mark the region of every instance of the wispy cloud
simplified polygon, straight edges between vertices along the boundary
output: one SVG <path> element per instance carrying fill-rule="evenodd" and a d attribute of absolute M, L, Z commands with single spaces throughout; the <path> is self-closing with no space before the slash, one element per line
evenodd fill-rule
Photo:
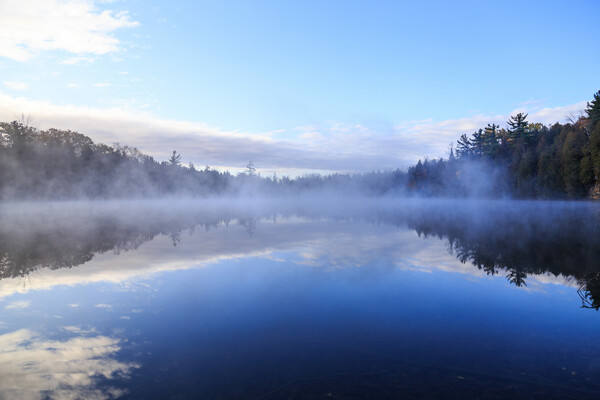
<path fill-rule="evenodd" d="M 115 12 L 108 10 L 99 11 L 91 0 L 21 0 L 19 1 L 0 1 L 0 55 L 17 61 L 27 61 L 42 51 L 61 50 L 78 55 L 87 54 L 101 55 L 121 50 L 119 40 L 111 34 L 119 28 L 134 27 L 139 24 L 131 19 L 126 12 Z"/>
<path fill-rule="evenodd" d="M 64 326 L 63 328 L 64 330 L 74 334 L 81 335 L 93 334 L 97 333 L 96 328 L 84 329 L 78 326 Z"/>
<path fill-rule="evenodd" d="M 52 127 L 75 130 L 90 136 L 96 141 L 110 144 L 118 142 L 134 146 L 160 160 L 166 159 L 174 149 L 181 152 L 185 162 L 191 161 L 198 165 L 207 165 L 233 170 L 237 167 L 243 168 L 249 160 L 253 160 L 259 169 L 265 173 L 275 171 L 279 173 L 294 174 L 312 171 L 352 171 L 361 172 L 382 169 L 404 168 L 425 157 L 439 157 L 447 155 L 449 144 L 454 143 L 463 132 L 469 134 L 489 123 L 496 123 L 504 127 L 510 115 L 479 115 L 442 121 L 424 120 L 375 127 L 357 124 L 332 123 L 261 133 L 227 131 L 200 123 L 160 118 L 132 107 L 106 108 L 105 109 L 53 104 L 0 93 L 0 121 L 9 121 L 22 114 L 32 116 L 37 126 L 43 129 Z M 529 112 L 529 120 L 549 124 L 559 121 L 565 122 L 570 114 L 576 114 L 585 109 L 586 101 L 561 107 L 514 110 Z"/>
<path fill-rule="evenodd" d="M 4 80 L 3 85 L 10 89 L 15 90 L 24 91 L 22 90 L 27 90 L 29 89 L 29 85 L 27 83 L 15 81 L 5 81 Z"/>
<path fill-rule="evenodd" d="M 60 62 L 61 64 L 68 65 L 90 64 L 96 60 L 96 58 L 94 57 L 76 56 L 78 57 L 71 57 L 64 60 Z"/>
<path fill-rule="evenodd" d="M 5 306 L 5 309 L 22 309 L 26 308 L 30 306 L 30 302 L 28 301 L 15 301 Z"/>

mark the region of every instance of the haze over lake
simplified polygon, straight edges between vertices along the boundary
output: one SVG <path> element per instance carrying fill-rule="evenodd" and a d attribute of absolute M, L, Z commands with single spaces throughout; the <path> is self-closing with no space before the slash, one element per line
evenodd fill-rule
<path fill-rule="evenodd" d="M 254 199 L 152 202 L 69 202 L 14 204 L 2 208 L 1 249 L 0 391 L 3 398 L 273 398 L 497 398 L 595 398 L 599 390 L 598 293 L 594 272 L 599 272 L 599 205 L 591 203 L 324 198 L 261 201 Z"/>

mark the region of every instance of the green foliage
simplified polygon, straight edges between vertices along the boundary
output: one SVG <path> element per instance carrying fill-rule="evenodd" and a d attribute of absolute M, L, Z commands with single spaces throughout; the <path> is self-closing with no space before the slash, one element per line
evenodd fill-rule
<path fill-rule="evenodd" d="M 492 184 L 499 189 L 490 195 L 500 196 L 507 194 L 521 198 L 584 198 L 591 187 L 600 178 L 600 124 L 597 123 L 600 118 L 600 91 L 594 95 L 594 100 L 588 104 L 587 116 L 565 125 L 557 124 L 547 127 L 540 123 L 531 123 L 527 121 L 527 114 L 519 113 L 507 120 L 507 131 L 494 124 L 489 124 L 482 130 L 478 130 L 469 137 L 465 133 L 457 140 L 457 154 L 460 160 L 481 160 L 492 164 L 493 175 L 500 175 L 509 182 L 508 188 L 502 187 L 499 181 Z M 468 163 L 458 170 L 459 176 L 468 170 Z M 481 166 L 470 166 L 471 170 Z M 414 186 L 424 187 L 422 183 Z M 497 171 L 505 171 L 504 175 Z M 502 191 L 508 189 L 508 194 Z"/>
<path fill-rule="evenodd" d="M 464 134 L 458 139 L 457 144 L 457 154 L 459 158 L 465 157 L 469 157 L 470 154 L 471 156 L 472 150 L 472 145 L 470 140 L 466 134 Z"/>
<path fill-rule="evenodd" d="M 485 140 L 484 136 L 483 131 L 484 130 L 480 129 L 479 130 L 473 133 L 472 136 L 471 143 L 472 153 L 474 157 L 479 158 L 483 155 L 484 151 Z"/>
<path fill-rule="evenodd" d="M 573 198 L 582 196 L 585 189 L 581 180 L 581 161 L 584 157 L 584 149 L 586 144 L 587 138 L 582 129 L 578 129 L 570 125 L 566 125 L 563 129 L 562 135 L 566 135 L 560 152 L 562 168 L 561 173 L 563 177 L 566 192 L 569 197 Z"/>
<path fill-rule="evenodd" d="M 599 124 L 600 126 L 600 90 L 594 94 L 594 98 L 592 101 L 587 103 L 586 113 L 590 122 L 589 130 L 594 131 Z"/>
<path fill-rule="evenodd" d="M 19 152 L 24 151 L 27 144 L 32 142 L 37 137 L 37 131 L 33 128 L 28 126 L 21 122 L 14 121 L 9 123 L 4 122 L 0 123 L 0 145 L 3 147 L 10 147 Z"/>
<path fill-rule="evenodd" d="M 526 120 L 528 114 L 519 113 L 515 116 L 511 116 L 507 123 L 509 127 L 508 131 L 513 142 L 524 137 L 527 133 L 528 122 Z"/>
<path fill-rule="evenodd" d="M 41 131 L 18 122 L 0 123 L 0 199 L 55 199 L 80 198 L 137 197 L 158 196 L 167 193 L 174 194 L 201 195 L 226 191 L 231 187 L 232 177 L 229 173 L 223 173 L 216 171 L 197 171 L 193 168 L 178 168 L 181 164 L 181 156 L 174 151 L 168 162 L 161 163 L 129 146 L 97 144 L 89 137 L 73 131 L 53 129 Z"/>
<path fill-rule="evenodd" d="M 483 154 L 488 157 L 493 156 L 497 153 L 499 145 L 499 137 L 497 133 L 498 125 L 492 124 L 488 124 L 484 130 L 483 137 Z"/>
<path fill-rule="evenodd" d="M 600 179 L 600 124 L 597 124 L 594 129 L 590 134 L 589 153 L 591 166 L 593 171 L 594 179 L 596 181 Z"/>

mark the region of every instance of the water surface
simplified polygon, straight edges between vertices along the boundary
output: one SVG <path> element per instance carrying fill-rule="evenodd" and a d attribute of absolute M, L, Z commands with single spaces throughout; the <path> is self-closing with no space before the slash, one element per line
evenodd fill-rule
<path fill-rule="evenodd" d="M 600 207 L 589 203 L 496 202 L 351 199 L 300 201 L 214 200 L 197 201 L 16 204 L 4 207 L 0 213 L 0 397 L 17 399 L 118 398 L 270 399 L 501 398 L 597 398 L 600 393 L 600 322 L 597 274 L 600 270 Z"/>

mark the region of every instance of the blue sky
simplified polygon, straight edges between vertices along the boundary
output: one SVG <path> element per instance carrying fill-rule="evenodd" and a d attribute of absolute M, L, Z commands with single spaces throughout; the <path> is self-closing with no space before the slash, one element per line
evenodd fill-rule
<path fill-rule="evenodd" d="M 252 160 L 263 173 L 295 174 L 312 171 L 358 171 L 406 167 L 421 157 L 442 157 L 455 139 L 492 121 L 503 125 L 510 114 L 519 111 L 530 112 L 530 119 L 546 123 L 565 121 L 569 114 L 578 114 L 600 87 L 600 53 L 595 50 L 600 3 L 596 1 L 544 2 L 426 1 L 419 2 L 383 1 L 184 1 L 0 0 L 0 120 L 11 120 L 22 114 L 30 115 L 40 128 L 56 127 L 77 130 L 101 142 L 130 144 L 163 160 L 176 148 L 186 161 L 233 170 Z"/>

